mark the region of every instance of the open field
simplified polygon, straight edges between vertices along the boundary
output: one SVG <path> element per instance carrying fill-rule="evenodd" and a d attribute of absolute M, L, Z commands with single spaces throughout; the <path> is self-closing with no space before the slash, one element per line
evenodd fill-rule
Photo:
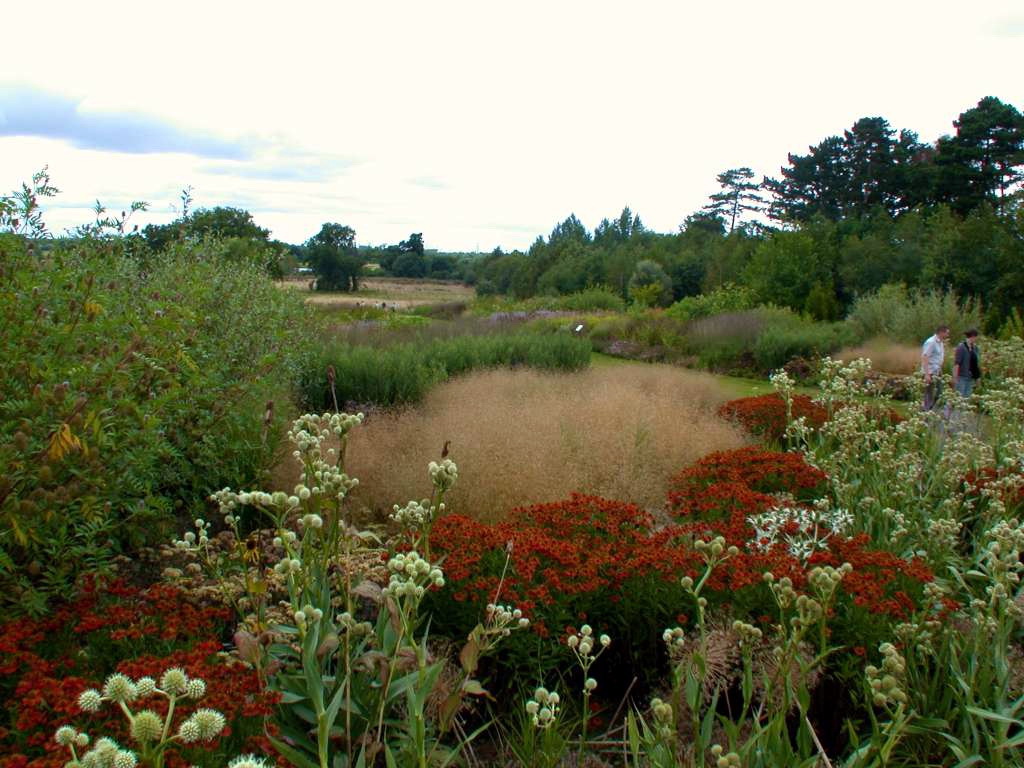
<path fill-rule="evenodd" d="M 454 302 L 468 302 L 475 297 L 475 289 L 462 283 L 398 278 L 366 278 L 362 280 L 360 290 L 355 293 L 321 293 L 310 291 L 311 278 L 289 278 L 278 282 L 283 287 L 304 293 L 308 302 L 319 307 L 357 307 L 384 302 L 390 307 L 402 309 L 431 304 Z"/>

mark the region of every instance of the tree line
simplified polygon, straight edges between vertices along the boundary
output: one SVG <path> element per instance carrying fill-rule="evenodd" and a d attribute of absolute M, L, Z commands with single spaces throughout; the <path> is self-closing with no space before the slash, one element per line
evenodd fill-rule
<path fill-rule="evenodd" d="M 988 96 L 954 120 L 955 134 L 942 137 L 933 145 L 922 143 L 911 130 L 896 131 L 881 117 L 863 117 L 841 135 L 828 137 L 803 155 L 791 154 L 778 176 L 756 182 L 750 168 L 733 168 L 718 175 L 719 190 L 704 208 L 688 217 L 677 233 L 661 234 L 649 231 L 628 207 L 617 218 L 603 219 L 591 233 L 573 214 L 555 226 L 547 238 L 539 237 L 526 252 L 503 253 L 499 248 L 468 271 L 480 291 L 524 297 L 547 293 L 570 293 L 601 284 L 631 299 L 631 285 L 641 288 L 640 296 L 663 304 L 734 282 L 752 288 L 760 300 L 806 312 L 823 320 L 840 316 L 856 297 L 893 282 L 911 287 L 952 289 L 962 296 L 977 296 L 987 309 L 986 322 L 997 327 L 1015 307 L 1024 305 L 1024 120 L 1017 108 Z M 666 287 L 662 292 L 643 287 L 657 283 Z"/>
<path fill-rule="evenodd" d="M 840 316 L 856 297 L 893 282 L 912 287 L 949 289 L 984 302 L 987 323 L 995 327 L 1024 302 L 1024 118 L 1014 106 L 988 96 L 953 120 L 954 132 L 928 145 L 909 129 L 895 130 L 883 117 L 863 117 L 841 134 L 827 137 L 803 154 L 791 154 L 777 175 L 757 181 L 750 167 L 728 169 L 717 176 L 719 190 L 674 233 L 654 233 L 627 207 L 617 216 L 603 219 L 591 232 L 573 213 L 524 251 L 495 251 L 476 257 L 427 251 L 422 232 L 393 245 L 359 246 L 353 228 L 329 222 L 300 246 L 272 241 L 247 212 L 228 207 L 190 211 L 185 197 L 182 217 L 172 224 L 147 226 L 141 233 L 150 249 L 160 250 L 177 238 L 215 236 L 236 242 L 239 249 L 264 248 L 272 272 L 305 263 L 316 272 L 318 289 L 355 291 L 367 263 L 398 277 L 458 279 L 475 284 L 480 294 L 497 293 L 523 298 L 541 294 L 566 294 L 601 285 L 639 303 L 664 305 L 732 282 L 750 287 L 759 299 L 828 319 Z"/>

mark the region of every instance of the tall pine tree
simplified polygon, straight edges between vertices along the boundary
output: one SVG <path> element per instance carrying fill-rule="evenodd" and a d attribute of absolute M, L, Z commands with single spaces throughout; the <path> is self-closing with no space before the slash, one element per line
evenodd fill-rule
<path fill-rule="evenodd" d="M 754 174 L 750 167 L 734 168 L 718 174 L 717 178 L 721 191 L 710 196 L 711 202 L 702 209 L 729 222 L 729 233 L 733 231 L 738 220 L 746 213 L 756 213 L 765 210 L 765 202 L 760 191 L 760 185 L 752 182 Z"/>

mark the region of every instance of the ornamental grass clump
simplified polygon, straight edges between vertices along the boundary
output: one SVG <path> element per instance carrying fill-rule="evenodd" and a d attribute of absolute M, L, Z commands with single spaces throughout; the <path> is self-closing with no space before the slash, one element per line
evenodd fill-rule
<path fill-rule="evenodd" d="M 421 456 L 437 456 L 445 441 L 450 441 L 450 458 L 458 462 L 461 478 L 444 499 L 449 506 L 483 521 L 496 521 L 518 506 L 558 501 L 576 492 L 626 501 L 653 510 L 662 504 L 671 473 L 708 453 L 742 446 L 748 439 L 741 429 L 714 414 L 726 398 L 713 378 L 672 366 L 601 367 L 582 372 L 553 374 L 527 370 L 493 370 L 466 375 L 437 387 L 415 408 L 376 414 L 353 437 L 350 471 L 363 481 L 349 501 L 373 510 L 382 521 L 392 510 L 394 500 L 419 499 L 423 481 Z M 686 425 L 687 439 L 680 438 L 680 425 Z"/>

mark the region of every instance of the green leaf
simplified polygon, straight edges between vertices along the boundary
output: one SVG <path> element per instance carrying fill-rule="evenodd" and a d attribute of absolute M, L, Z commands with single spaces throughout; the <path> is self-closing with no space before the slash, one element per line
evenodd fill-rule
<path fill-rule="evenodd" d="M 274 747 L 274 748 L 294 766 L 297 768 L 319 768 L 318 762 L 311 759 L 299 751 L 271 735 L 267 736 Z"/>
<path fill-rule="evenodd" d="M 966 706 L 966 711 L 978 717 L 985 719 L 1004 723 L 1024 727 L 1024 723 L 1017 719 L 1009 717 L 1000 713 L 982 709 L 976 707 Z"/>

